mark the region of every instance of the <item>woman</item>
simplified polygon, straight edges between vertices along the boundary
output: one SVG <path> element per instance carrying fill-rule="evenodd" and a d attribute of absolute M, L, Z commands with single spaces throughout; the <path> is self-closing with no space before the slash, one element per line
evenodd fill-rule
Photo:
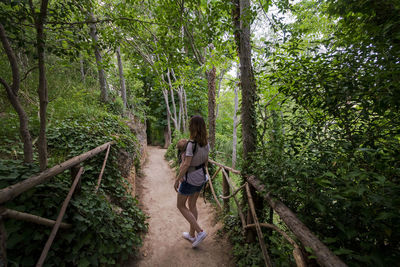
<path fill-rule="evenodd" d="M 197 221 L 198 215 L 196 203 L 201 190 L 206 180 L 205 169 L 207 165 L 208 161 L 209 146 L 207 140 L 207 132 L 204 120 L 201 116 L 193 116 L 190 121 L 189 125 L 190 137 L 186 150 L 184 159 L 180 167 L 180 170 L 175 182 L 174 187 L 177 192 L 177 207 L 184 217 L 190 224 L 190 231 L 182 233 L 184 238 L 192 242 L 192 248 L 196 247 L 203 241 L 207 234 L 199 225 Z M 186 206 L 186 202 L 188 202 L 188 207 Z M 197 236 L 194 235 L 197 231 Z"/>

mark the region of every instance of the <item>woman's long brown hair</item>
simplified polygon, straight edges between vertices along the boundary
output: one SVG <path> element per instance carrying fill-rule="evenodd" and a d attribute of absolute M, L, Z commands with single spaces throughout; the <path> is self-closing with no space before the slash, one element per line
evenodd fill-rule
<path fill-rule="evenodd" d="M 207 145 L 208 141 L 207 140 L 207 134 L 206 125 L 204 120 L 201 116 L 197 115 L 196 115 L 191 118 L 189 125 L 190 137 L 190 139 L 196 142 L 202 147 L 206 145 Z"/>

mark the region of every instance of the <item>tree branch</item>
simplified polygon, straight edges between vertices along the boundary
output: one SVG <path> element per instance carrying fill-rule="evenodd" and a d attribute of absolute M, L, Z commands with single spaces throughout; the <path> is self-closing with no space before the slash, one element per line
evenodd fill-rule
<path fill-rule="evenodd" d="M 11 88 L 8 84 L 4 79 L 0 77 L 0 83 L 4 86 L 6 91 L 7 91 L 8 95 L 9 94 L 15 95 L 14 94 Z"/>
<path fill-rule="evenodd" d="M 194 41 L 194 37 L 193 36 L 188 30 L 187 26 L 185 24 L 184 26 L 184 30 L 189 37 L 189 41 L 195 56 L 199 64 L 199 65 L 203 65 L 205 61 L 203 57 L 195 45 Z"/>
<path fill-rule="evenodd" d="M 25 73 L 24 77 L 19 81 L 22 82 L 27 78 L 28 74 L 37 68 L 39 67 L 35 66 L 31 68 Z"/>
<path fill-rule="evenodd" d="M 112 18 L 100 19 L 92 20 L 94 21 L 89 20 L 73 22 L 68 22 L 52 21 L 48 21 L 47 24 L 52 25 L 69 25 L 71 26 L 76 25 L 80 25 L 94 23 L 96 24 L 97 23 L 112 22 L 120 20 L 132 21 L 149 24 L 155 25 L 166 26 L 168 25 L 161 24 L 156 22 L 148 21 L 141 20 L 132 18 L 124 17 L 118 17 L 116 18 Z"/>
<path fill-rule="evenodd" d="M 10 44 L 6 35 L 6 33 L 4 27 L 2 23 L 0 23 L 0 39 L 11 66 L 13 81 L 12 85 L 9 87 L 12 91 L 14 95 L 17 95 L 19 88 L 20 82 L 18 66 L 16 57 Z"/>

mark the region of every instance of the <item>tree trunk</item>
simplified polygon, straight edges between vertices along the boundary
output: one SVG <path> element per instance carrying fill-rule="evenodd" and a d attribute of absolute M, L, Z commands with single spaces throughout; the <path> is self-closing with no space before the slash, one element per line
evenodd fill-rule
<path fill-rule="evenodd" d="M 255 110 L 256 94 L 256 86 L 252 67 L 251 56 L 250 31 L 250 22 L 248 18 L 250 11 L 250 0 L 240 0 L 240 28 L 240 53 L 239 55 L 240 63 L 241 80 L 242 96 L 241 119 L 242 125 L 244 160 L 248 160 L 250 153 L 255 151 L 256 145 L 256 114 Z"/>
<path fill-rule="evenodd" d="M 20 82 L 19 71 L 16 57 L 14 53 L 6 35 L 5 30 L 2 24 L 0 22 L 0 37 L 1 41 L 10 63 L 12 71 L 13 81 L 12 85 L 10 86 L 6 83 L 7 82 L 0 77 L 0 83 L 5 87 L 9 100 L 16 111 L 19 117 L 20 129 L 20 133 L 24 146 L 24 162 L 29 163 L 33 162 L 33 154 L 32 141 L 28 125 L 28 118 L 19 100 L 18 95 L 19 88 Z"/>
<path fill-rule="evenodd" d="M 168 148 L 171 143 L 172 137 L 171 133 L 170 118 L 170 114 L 171 113 L 167 112 L 167 133 L 164 134 L 165 143 L 164 148 Z"/>
<path fill-rule="evenodd" d="M 220 95 L 220 91 L 223 78 L 227 70 L 228 69 L 223 69 L 220 74 L 218 81 L 218 88 L 216 94 L 216 98 L 218 99 Z M 216 107 L 216 119 L 218 118 L 219 110 L 219 104 L 217 104 Z"/>
<path fill-rule="evenodd" d="M 207 71 L 206 70 L 206 75 L 208 83 L 208 110 L 209 132 L 209 142 L 211 150 L 213 151 L 215 147 L 215 140 L 216 120 L 215 111 L 216 101 L 215 97 L 216 89 L 216 69 L 214 65 L 211 70 Z"/>
<path fill-rule="evenodd" d="M 163 94 L 166 106 L 166 110 L 169 115 L 169 118 L 172 119 L 172 120 L 174 124 L 175 129 L 177 129 L 178 128 L 177 123 L 177 122 L 172 116 L 170 109 L 168 95 L 168 91 L 166 89 L 162 89 Z"/>
<path fill-rule="evenodd" d="M 235 100 L 234 99 L 235 104 L 234 109 L 233 128 L 233 132 L 232 147 L 233 147 L 232 154 L 232 168 L 235 168 L 236 164 L 237 154 L 237 134 L 238 118 L 237 114 L 238 110 L 238 104 L 239 102 L 238 97 L 239 83 L 238 81 L 234 88 Z M 239 82 L 240 77 L 240 73 L 238 68 L 237 73 L 237 79 Z"/>
<path fill-rule="evenodd" d="M 183 92 L 183 88 L 181 85 L 178 89 L 179 105 L 179 115 L 181 118 L 182 126 L 181 131 L 182 133 L 186 131 L 185 113 L 184 102 Z"/>
<path fill-rule="evenodd" d="M 170 69 L 168 69 L 167 74 L 168 83 L 170 90 L 172 103 L 173 111 L 173 117 L 171 113 L 171 118 L 172 116 L 175 123 L 175 130 L 180 131 L 180 118 L 177 117 L 176 107 L 174 95 L 174 92 L 170 75 L 171 75 Z"/>
<path fill-rule="evenodd" d="M 38 56 L 39 78 L 39 85 L 38 90 L 40 105 L 40 127 L 38 144 L 39 160 L 40 169 L 43 171 L 47 168 L 47 149 L 46 130 L 46 126 L 47 122 L 46 113 L 48 101 L 47 82 L 46 78 L 45 59 L 45 42 L 44 25 L 46 18 L 47 14 L 48 0 L 43 0 L 41 3 L 40 11 L 39 15 L 35 21 L 37 34 L 37 48 Z"/>
<path fill-rule="evenodd" d="M 90 20 L 91 22 L 89 25 L 91 38 L 92 38 L 94 49 L 96 61 L 98 72 L 98 76 L 100 85 L 101 95 L 101 99 L 104 103 L 108 102 L 108 94 L 105 75 L 104 70 L 102 64 L 102 57 L 100 51 L 100 50 L 97 44 L 98 42 L 98 38 L 96 26 L 94 22 L 95 22 L 95 18 L 93 13 L 89 13 Z"/>
<path fill-rule="evenodd" d="M 186 92 L 184 88 L 183 90 L 183 94 L 184 104 L 184 110 L 185 122 L 187 122 L 188 124 L 189 121 L 188 117 L 187 102 Z M 187 132 L 188 128 L 189 127 L 185 127 L 184 132 L 185 133 Z"/>
<path fill-rule="evenodd" d="M 83 83 L 85 80 L 85 76 L 84 65 L 84 61 L 83 56 L 84 55 L 80 54 L 80 67 L 81 79 Z"/>
<path fill-rule="evenodd" d="M 118 65 L 120 81 L 121 89 L 121 95 L 123 102 L 123 109 L 125 110 L 127 106 L 126 90 L 125 81 L 124 77 L 123 70 L 122 62 L 120 54 L 120 47 L 118 46 L 116 51 L 117 55 Z"/>
<path fill-rule="evenodd" d="M 243 157 L 244 163 L 242 175 L 243 183 L 246 182 L 246 176 L 250 171 L 250 154 L 255 151 L 256 147 L 256 135 L 257 137 L 255 104 L 256 100 L 256 87 L 251 59 L 251 53 L 250 34 L 251 18 L 250 14 L 251 10 L 250 5 L 250 0 L 233 0 L 233 11 L 232 13 L 235 30 L 234 34 L 236 43 L 239 46 L 237 50 L 240 62 L 240 78 L 242 93 L 241 120 L 242 124 Z M 254 197 L 254 203 L 257 212 L 263 212 L 263 202 L 261 198 L 255 194 L 255 191 L 252 187 L 251 193 Z M 255 242 L 255 231 L 247 231 L 246 238 L 248 242 Z M 250 213 L 248 212 L 247 222 L 250 223 Z M 244 201 L 246 202 L 246 197 L 244 197 Z"/>
<path fill-rule="evenodd" d="M 239 57 L 240 57 L 240 0 L 231 0 L 232 4 L 232 15 L 234 30 L 234 37 L 236 45 L 236 50 Z"/>
<path fill-rule="evenodd" d="M 186 128 L 185 117 L 185 111 L 183 95 L 184 89 L 182 85 L 179 85 L 178 88 L 177 92 L 178 92 L 179 105 L 178 124 L 182 133 L 186 131 L 185 128 Z M 171 67 L 171 71 L 170 73 L 172 76 L 174 80 L 174 82 L 177 82 L 177 78 L 176 77 L 173 69 Z M 172 85 L 171 83 L 171 87 L 172 89 Z M 172 94 L 172 91 L 171 92 Z"/>

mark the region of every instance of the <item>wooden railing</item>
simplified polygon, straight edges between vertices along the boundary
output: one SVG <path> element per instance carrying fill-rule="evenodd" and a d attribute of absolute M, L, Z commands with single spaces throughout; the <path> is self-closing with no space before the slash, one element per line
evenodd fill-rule
<path fill-rule="evenodd" d="M 311 248 L 319 265 L 329 267 L 338 267 L 347 266 L 333 253 L 307 228 L 285 204 L 278 200 L 272 198 L 271 193 L 253 176 L 246 177 L 246 182 L 238 188 L 228 174 L 229 172 L 241 175 L 240 171 L 231 168 L 209 159 L 209 163 L 215 164 L 218 168 L 212 177 L 208 174 L 208 169 L 206 169 L 207 173 L 210 177 L 209 182 L 210 189 L 218 207 L 222 210 L 229 211 L 229 199 L 232 197 L 236 204 L 238 213 L 241 221 L 243 230 L 250 228 L 255 228 L 262 251 L 264 260 L 266 266 L 271 267 L 272 263 L 263 237 L 262 228 L 269 228 L 281 234 L 285 240 L 293 246 L 293 255 L 297 266 L 302 267 L 307 265 L 307 264 L 301 248 L 307 247 Z M 271 208 L 275 211 L 297 239 L 300 241 L 301 245 L 297 244 L 288 234 L 275 225 L 268 223 L 260 223 L 256 213 L 251 193 L 250 186 L 252 186 L 256 191 L 260 192 Z M 247 225 L 240 203 L 235 195 L 241 190 L 246 190 L 242 194 L 246 194 L 253 223 Z M 217 197 L 213 186 L 213 180 L 221 170 L 223 176 L 222 183 L 223 195 Z M 221 204 L 219 198 L 224 202 Z"/>
<path fill-rule="evenodd" d="M 100 185 L 103 173 L 107 160 L 110 148 L 115 142 L 113 141 L 104 144 L 78 156 L 74 157 L 39 174 L 31 177 L 23 181 L 0 190 L 0 266 L 7 266 L 6 249 L 6 233 L 3 219 L 8 218 L 27 221 L 47 226 L 53 227 L 49 237 L 44 247 L 36 266 L 42 266 L 59 228 L 67 229 L 72 227 L 72 225 L 62 222 L 62 219 L 66 211 L 66 209 L 84 170 L 79 164 L 88 159 L 98 154 L 107 149 L 105 157 L 95 189 L 96 193 Z M 32 188 L 49 180 L 56 175 L 61 173 L 67 169 L 71 169 L 71 174 L 74 179 L 68 194 L 64 201 L 57 218 L 56 221 L 44 218 L 34 215 L 13 210 L 8 209 L 3 206 L 6 202 L 10 201 L 22 193 Z"/>

